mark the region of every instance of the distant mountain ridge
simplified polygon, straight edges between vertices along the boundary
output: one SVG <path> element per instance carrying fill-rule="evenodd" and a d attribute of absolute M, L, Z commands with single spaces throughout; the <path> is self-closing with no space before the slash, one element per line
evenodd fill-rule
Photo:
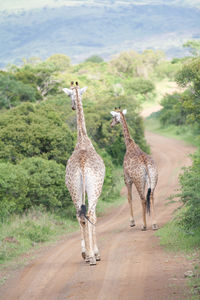
<path fill-rule="evenodd" d="M 196 38 L 200 38 L 200 11 L 197 7 L 196 1 L 190 1 L 194 7 L 187 5 L 188 1 L 167 1 L 171 4 L 163 4 L 164 1 L 150 1 L 140 1 L 140 4 L 131 4 L 137 1 L 102 1 L 100 5 L 97 3 L 101 1 L 85 1 L 79 1 L 79 5 L 72 5 L 78 1 L 68 1 L 68 5 L 52 7 L 48 6 L 14 12 L 7 10 L 0 11 L 0 68 L 10 63 L 20 64 L 21 59 L 35 56 L 44 59 L 55 53 L 64 53 L 71 57 L 73 63 L 79 62 L 96 53 L 106 59 L 112 55 L 121 51 L 129 49 L 133 49 L 137 51 L 141 51 L 148 48 L 165 50 L 169 57 L 179 56 L 183 55 L 182 44 L 189 39 Z M 65 4 L 65 0 L 57 0 L 58 4 Z M 52 0 L 48 3 L 56 3 Z"/>
<path fill-rule="evenodd" d="M 21 10 L 29 10 L 37 8 L 50 7 L 54 7 L 66 6 L 70 7 L 74 6 L 78 7 L 83 5 L 96 6 L 102 6 L 113 7 L 129 5 L 171 5 L 187 7 L 200 8 L 200 4 L 199 0 L 167 0 L 167 4 L 165 0 L 41 0 L 28 1 L 26 0 L 7 0 L 2 2 L 0 7 L 0 11 L 10 11 L 15 12 Z"/>

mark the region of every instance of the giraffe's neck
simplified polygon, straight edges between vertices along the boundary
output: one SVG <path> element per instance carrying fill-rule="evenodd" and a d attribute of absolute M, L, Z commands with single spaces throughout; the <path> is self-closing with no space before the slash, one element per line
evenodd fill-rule
<path fill-rule="evenodd" d="M 123 114 L 121 113 L 120 112 L 121 122 L 123 129 L 124 136 L 126 148 L 127 148 L 130 143 L 131 142 L 135 144 L 136 145 L 134 141 L 131 138 L 128 127 L 126 120 Z"/>
<path fill-rule="evenodd" d="M 78 90 L 76 88 L 76 103 L 77 119 L 77 133 L 78 143 L 82 142 L 87 135 L 87 133 L 86 129 L 84 116 L 82 103 L 80 99 L 78 94 Z"/>

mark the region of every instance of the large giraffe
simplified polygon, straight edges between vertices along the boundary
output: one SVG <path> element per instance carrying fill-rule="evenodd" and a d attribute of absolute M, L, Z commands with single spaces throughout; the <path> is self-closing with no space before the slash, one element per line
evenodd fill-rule
<path fill-rule="evenodd" d="M 135 226 L 133 211 L 132 198 L 132 184 L 134 183 L 139 194 L 142 203 L 143 215 L 143 224 L 142 229 L 144 232 L 147 228 L 146 217 L 146 211 L 150 213 L 150 205 L 152 209 L 153 222 L 152 227 L 155 231 L 158 227 L 156 223 L 155 217 L 154 206 L 154 192 L 157 182 L 158 178 L 158 174 L 157 169 L 153 160 L 150 156 L 143 152 L 131 137 L 129 131 L 125 117 L 127 110 L 116 109 L 115 111 L 110 111 L 113 118 L 111 123 L 111 127 L 119 123 L 122 124 L 125 142 L 126 148 L 126 152 L 124 157 L 124 161 L 123 165 L 124 169 L 124 180 L 127 187 L 128 193 L 128 200 L 130 208 L 130 225 L 131 227 Z M 147 183 L 148 191 L 145 199 L 145 187 Z"/>
<path fill-rule="evenodd" d="M 100 260 L 100 256 L 96 241 L 95 227 L 96 221 L 96 205 L 102 189 L 105 173 L 105 167 L 102 159 L 96 152 L 91 141 L 87 135 L 83 110 L 81 97 L 87 88 L 80 89 L 77 81 L 75 86 L 73 82 L 71 82 L 71 89 L 64 88 L 63 90 L 71 99 L 72 110 L 76 110 L 77 118 L 77 144 L 72 154 L 67 163 L 66 170 L 66 184 L 75 206 L 77 214 L 77 218 L 81 229 L 81 238 L 82 256 L 85 261 L 90 263 L 90 265 L 95 265 L 96 261 Z M 86 215 L 86 193 L 88 200 L 88 211 Z"/>

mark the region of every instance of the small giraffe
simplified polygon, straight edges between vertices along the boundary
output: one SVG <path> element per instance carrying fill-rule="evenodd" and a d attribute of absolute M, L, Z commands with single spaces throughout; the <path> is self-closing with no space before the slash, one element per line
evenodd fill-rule
<path fill-rule="evenodd" d="M 71 105 L 73 110 L 76 110 L 77 116 L 77 144 L 72 154 L 67 163 L 66 170 L 66 184 L 75 206 L 77 214 L 77 218 L 81 229 L 81 238 L 82 256 L 85 261 L 90 263 L 90 265 L 95 265 L 100 259 L 99 251 L 97 246 L 95 230 L 96 216 L 96 205 L 102 189 L 105 173 L 105 167 L 102 159 L 96 152 L 91 141 L 87 135 L 83 110 L 81 96 L 86 91 L 86 87 L 80 89 L 77 81 L 75 86 L 73 81 L 71 84 L 71 89 L 64 88 L 63 90 L 71 99 Z M 88 199 L 88 211 L 86 215 L 86 202 L 85 204 L 86 192 Z"/>
<path fill-rule="evenodd" d="M 158 178 L 158 174 L 157 169 L 153 160 L 150 156 L 143 152 L 130 136 L 129 130 L 127 124 L 125 117 L 127 110 L 123 110 L 123 113 L 119 108 L 114 111 L 110 111 L 113 118 L 111 123 L 111 127 L 115 126 L 116 124 L 120 123 L 122 124 L 125 142 L 126 148 L 126 152 L 124 158 L 123 166 L 124 170 L 124 180 L 127 187 L 128 193 L 128 200 L 130 208 L 130 225 L 131 227 L 135 226 L 133 211 L 132 200 L 132 184 L 134 183 L 139 194 L 142 203 L 143 215 L 143 224 L 142 229 L 144 232 L 147 228 L 146 217 L 146 211 L 150 213 L 150 205 L 152 209 L 153 222 L 152 226 L 153 230 L 158 229 L 155 218 L 154 205 L 154 192 L 157 182 Z M 148 188 L 147 196 L 145 199 L 145 189 L 146 183 Z"/>

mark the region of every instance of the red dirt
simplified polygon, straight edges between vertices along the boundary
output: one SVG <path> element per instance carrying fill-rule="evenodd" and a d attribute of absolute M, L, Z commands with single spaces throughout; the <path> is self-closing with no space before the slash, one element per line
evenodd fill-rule
<path fill-rule="evenodd" d="M 24 300 L 64 299 L 77 300 L 81 299 L 88 300 L 92 299 L 103 300 L 164 300 L 168 299 L 179 300 L 185 298 L 185 285 L 184 272 L 188 270 L 190 265 L 188 261 L 182 256 L 166 252 L 159 244 L 159 240 L 152 231 L 150 219 L 148 217 L 148 229 L 145 233 L 140 230 L 142 222 L 142 210 L 138 196 L 134 189 L 134 204 L 136 227 L 129 228 L 129 215 L 128 202 L 97 220 L 97 237 L 102 259 L 96 266 L 91 267 L 81 259 L 80 233 L 78 232 L 67 236 L 65 240 L 43 251 L 38 258 L 25 267 L 15 272 L 13 276 L 0 289 L 0 299 L 7 300 L 13 300 L 17 299 Z M 158 165 L 159 173 L 159 180 L 155 195 L 155 204 L 157 215 L 158 225 L 162 226 L 170 219 L 177 204 L 166 205 L 166 198 L 178 188 L 178 175 L 183 165 L 187 165 L 191 162 L 187 155 L 195 150 L 180 141 L 174 140 L 151 133 L 147 133 L 147 139 L 151 146 L 153 156 Z"/>

